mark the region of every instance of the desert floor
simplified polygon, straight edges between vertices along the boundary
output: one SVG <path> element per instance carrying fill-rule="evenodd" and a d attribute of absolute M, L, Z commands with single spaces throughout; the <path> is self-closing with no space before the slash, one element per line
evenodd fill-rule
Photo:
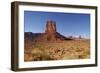
<path fill-rule="evenodd" d="M 64 60 L 79 59 L 85 59 L 90 58 L 90 40 L 84 39 L 80 40 L 68 40 L 60 42 L 31 42 L 31 43 L 27 41 L 25 44 L 24 57 L 24 61 L 37 61 L 52 60 Z"/>

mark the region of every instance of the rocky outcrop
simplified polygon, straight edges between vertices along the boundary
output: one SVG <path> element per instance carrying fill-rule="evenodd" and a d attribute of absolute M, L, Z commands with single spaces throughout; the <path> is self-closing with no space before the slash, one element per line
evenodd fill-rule
<path fill-rule="evenodd" d="M 45 32 L 45 33 L 49 34 L 56 33 L 56 22 L 54 21 L 47 21 Z"/>
<path fill-rule="evenodd" d="M 31 41 L 40 42 L 45 42 L 50 41 L 54 42 L 66 40 L 71 40 L 73 38 L 68 38 L 64 36 L 57 32 L 56 23 L 57 22 L 53 21 L 49 20 L 51 21 L 47 21 L 46 25 L 45 32 L 41 33 L 35 33 L 29 32 L 25 32 L 25 40 L 27 38 L 33 40 Z"/>

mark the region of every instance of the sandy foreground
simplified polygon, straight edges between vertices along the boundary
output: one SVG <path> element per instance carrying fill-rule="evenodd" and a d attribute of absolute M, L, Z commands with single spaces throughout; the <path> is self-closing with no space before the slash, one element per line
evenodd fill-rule
<path fill-rule="evenodd" d="M 84 39 L 80 39 L 82 40 L 69 40 L 58 42 L 31 42 L 29 41 L 25 42 L 24 58 L 24 61 L 37 61 L 52 60 L 63 60 L 78 59 L 83 59 L 90 58 L 90 40 Z"/>

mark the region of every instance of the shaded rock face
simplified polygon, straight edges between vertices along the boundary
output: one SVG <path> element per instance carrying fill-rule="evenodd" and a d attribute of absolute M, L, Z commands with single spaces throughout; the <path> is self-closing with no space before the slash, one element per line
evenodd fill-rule
<path fill-rule="evenodd" d="M 27 37 L 29 41 L 30 38 L 31 41 L 40 42 L 45 42 L 49 41 L 56 42 L 66 40 L 71 40 L 71 38 L 68 38 L 64 36 L 57 32 L 56 26 L 56 22 L 54 21 L 50 21 L 52 20 L 48 21 L 47 21 L 45 29 L 45 32 L 43 33 L 32 33 L 32 31 L 30 35 L 30 32 L 25 32 L 25 40 Z"/>

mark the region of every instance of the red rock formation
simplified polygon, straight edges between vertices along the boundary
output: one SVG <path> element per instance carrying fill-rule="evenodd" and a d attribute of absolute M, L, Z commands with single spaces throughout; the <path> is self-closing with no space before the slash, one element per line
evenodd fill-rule
<path fill-rule="evenodd" d="M 66 40 L 70 40 L 72 38 L 68 38 L 64 36 L 57 32 L 56 26 L 56 22 L 54 21 L 50 21 L 52 20 L 48 21 L 47 20 L 45 31 L 44 33 L 33 33 L 33 36 L 32 34 L 30 35 L 27 33 L 26 35 L 25 33 L 26 39 L 28 35 L 30 40 L 30 37 L 34 39 L 36 43 L 37 42 L 45 42 L 50 41 L 54 42 Z M 32 40 L 32 39 L 31 38 L 31 40 Z"/>
<path fill-rule="evenodd" d="M 47 21 L 45 32 L 46 33 L 53 34 L 51 33 L 56 33 L 56 23 L 53 21 Z"/>
<path fill-rule="evenodd" d="M 56 29 L 56 23 L 53 21 L 47 21 L 45 32 L 46 37 L 47 41 L 56 41 L 57 40 L 56 35 L 57 37 L 56 32 L 57 34 Z"/>

